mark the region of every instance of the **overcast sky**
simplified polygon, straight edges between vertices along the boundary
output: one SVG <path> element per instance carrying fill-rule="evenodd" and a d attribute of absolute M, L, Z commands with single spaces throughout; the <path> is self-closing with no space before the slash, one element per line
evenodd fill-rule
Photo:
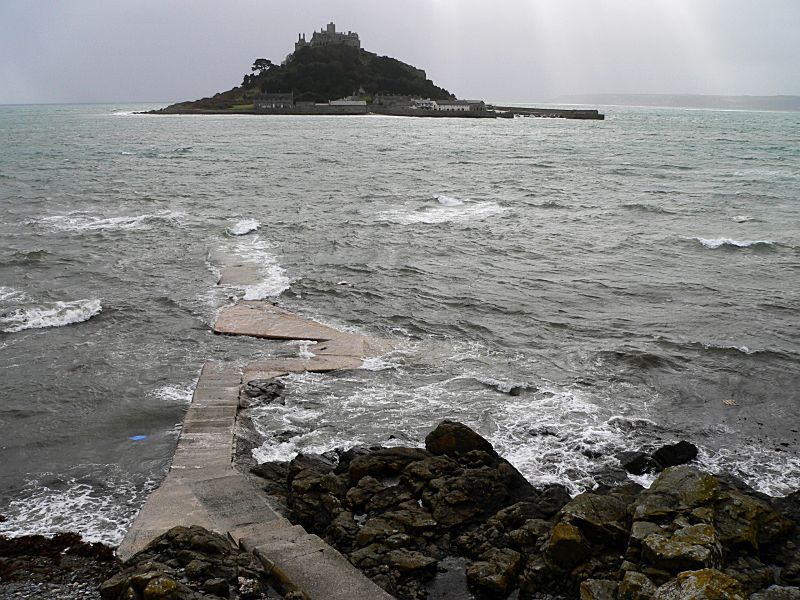
<path fill-rule="evenodd" d="M 365 49 L 394 57 L 426 70 L 430 78 L 460 97 L 513 101 L 543 100 L 563 94 L 606 93 L 800 94 L 800 0 L 471 0 L 0 0 L 0 103 L 192 100 L 237 85 L 256 56 L 281 61 L 292 48 L 299 32 L 309 33 L 333 19 L 339 29 L 358 31 Z"/>

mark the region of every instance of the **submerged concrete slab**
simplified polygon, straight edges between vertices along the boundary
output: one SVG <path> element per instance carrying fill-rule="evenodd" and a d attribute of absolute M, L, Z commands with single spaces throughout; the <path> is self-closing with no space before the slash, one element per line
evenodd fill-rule
<path fill-rule="evenodd" d="M 223 286 L 245 286 L 257 284 L 261 279 L 258 266 L 251 264 L 242 264 L 238 265 L 226 266 L 220 269 L 220 276 L 216 285 Z"/>
<path fill-rule="evenodd" d="M 219 313 L 214 328 L 215 333 L 234 335 L 244 335 L 269 339 L 282 340 L 329 340 L 337 337 L 341 334 L 336 330 L 302 317 L 263 301 L 241 301 L 234 305 L 223 308 Z"/>

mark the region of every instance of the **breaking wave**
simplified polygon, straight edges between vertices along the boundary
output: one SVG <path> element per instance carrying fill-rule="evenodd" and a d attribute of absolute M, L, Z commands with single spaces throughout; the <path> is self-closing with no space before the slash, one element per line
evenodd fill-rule
<path fill-rule="evenodd" d="M 700 243 L 703 247 L 711 249 L 716 249 L 724 247 L 731 248 L 771 248 L 777 245 L 777 242 L 769 240 L 736 240 L 728 238 L 705 238 L 698 237 L 692 238 Z"/>
<path fill-rule="evenodd" d="M 12 333 L 30 329 L 57 327 L 78 323 L 86 321 L 99 314 L 102 310 L 101 301 L 97 299 L 89 299 L 67 302 L 55 302 L 20 308 L 0 315 L 0 331 Z"/>
<path fill-rule="evenodd" d="M 230 235 L 237 236 L 241 236 L 259 230 L 260 224 L 257 220 L 251 219 L 246 219 L 238 222 L 226 230 Z"/>
<path fill-rule="evenodd" d="M 505 213 L 508 209 L 495 202 L 488 201 L 484 202 L 473 202 L 460 205 L 442 205 L 434 207 L 427 207 L 413 211 L 397 209 L 384 212 L 381 216 L 383 221 L 404 225 L 421 224 L 439 224 L 448 222 L 459 223 L 485 219 Z M 457 206 L 459 210 L 448 210 Z"/>
<path fill-rule="evenodd" d="M 446 196 L 447 195 L 438 195 L 434 198 L 436 198 L 440 205 L 453 207 L 454 206 L 460 206 L 464 204 L 464 201 L 458 198 Z"/>
<path fill-rule="evenodd" d="M 22 535 L 40 535 L 51 536 L 61 532 L 77 532 L 88 542 L 101 542 L 115 547 L 121 542 L 129 526 L 147 495 L 156 486 L 152 480 L 137 483 L 119 473 L 118 467 L 105 465 L 83 465 L 92 467 L 103 476 L 69 475 L 65 476 L 49 473 L 42 474 L 36 479 L 28 481 L 4 510 L 5 521 L 0 523 L 0 534 L 12 537 Z"/>
<path fill-rule="evenodd" d="M 43 226 L 58 231 L 80 232 L 85 231 L 132 230 L 148 228 L 155 224 L 167 224 L 173 226 L 180 224 L 180 220 L 185 214 L 178 212 L 167 212 L 156 214 L 149 214 L 133 216 L 104 217 L 75 213 L 64 215 L 58 215 L 30 220 L 28 224 Z"/>

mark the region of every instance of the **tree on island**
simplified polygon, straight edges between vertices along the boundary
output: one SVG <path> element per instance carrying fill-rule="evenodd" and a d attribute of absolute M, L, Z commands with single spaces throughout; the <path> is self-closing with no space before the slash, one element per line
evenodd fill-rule
<path fill-rule="evenodd" d="M 271 60 L 266 59 L 262 58 L 257 58 L 254 62 L 251 68 L 252 73 L 253 71 L 256 75 L 260 75 L 265 72 L 272 68 L 274 65 Z"/>

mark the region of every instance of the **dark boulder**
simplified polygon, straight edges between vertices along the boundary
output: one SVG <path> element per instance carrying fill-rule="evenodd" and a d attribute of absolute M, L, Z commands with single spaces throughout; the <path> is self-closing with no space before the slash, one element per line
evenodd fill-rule
<path fill-rule="evenodd" d="M 474 450 L 478 450 L 496 457 L 496 453 L 490 443 L 466 425 L 454 421 L 444 420 L 425 437 L 425 445 L 428 451 L 435 455 L 445 455 L 453 457 L 458 457 L 466 454 Z"/>
<path fill-rule="evenodd" d="M 698 453 L 697 447 L 693 444 L 687 441 L 681 441 L 676 444 L 663 446 L 653 453 L 653 459 L 663 468 L 677 466 L 685 464 L 695 459 Z"/>
<path fill-rule="evenodd" d="M 354 457 L 350 462 L 349 467 L 350 482 L 356 485 L 361 478 L 368 475 L 377 478 L 398 476 L 410 463 L 430 458 L 430 453 L 425 450 L 417 448 L 391 447 L 393 448 L 380 448 L 365 454 Z"/>
<path fill-rule="evenodd" d="M 623 469 L 629 473 L 636 475 L 640 475 L 657 470 L 658 466 L 650 455 L 644 452 L 622 452 L 616 455 Z"/>

